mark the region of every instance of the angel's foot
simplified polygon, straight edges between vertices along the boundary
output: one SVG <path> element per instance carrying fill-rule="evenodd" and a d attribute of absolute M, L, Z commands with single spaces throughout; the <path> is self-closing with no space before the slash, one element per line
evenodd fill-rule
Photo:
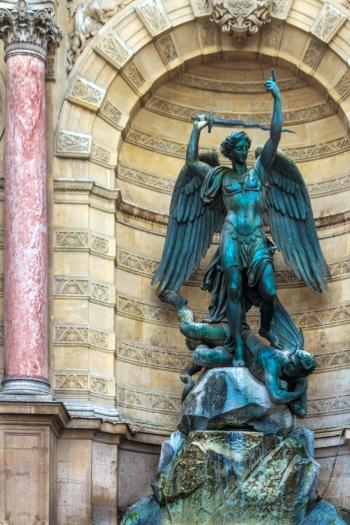
<path fill-rule="evenodd" d="M 283 348 L 283 344 L 281 340 L 274 330 L 271 329 L 267 330 L 263 328 L 260 328 L 259 333 L 259 335 L 267 339 L 274 348 L 281 349 Z"/>
<path fill-rule="evenodd" d="M 234 350 L 234 356 L 232 362 L 232 366 L 235 367 L 245 367 L 244 354 L 244 346 L 242 345 L 237 345 Z"/>
<path fill-rule="evenodd" d="M 187 304 L 187 300 L 178 294 L 173 291 L 169 289 L 163 291 L 159 294 L 159 298 L 163 301 L 171 304 L 177 308 L 178 309 L 179 309 Z"/>

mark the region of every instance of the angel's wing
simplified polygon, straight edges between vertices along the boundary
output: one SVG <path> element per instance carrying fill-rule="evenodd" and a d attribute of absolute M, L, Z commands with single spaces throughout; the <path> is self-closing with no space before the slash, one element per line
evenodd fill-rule
<path fill-rule="evenodd" d="M 165 243 L 161 260 L 152 280 L 152 284 L 158 283 L 158 293 L 168 289 L 178 292 L 183 283 L 187 281 L 194 269 L 198 267 L 201 260 L 205 255 L 212 241 L 215 231 L 220 231 L 224 218 L 224 208 L 220 192 L 218 192 L 214 200 L 208 206 L 201 197 L 201 189 L 208 169 L 202 171 L 200 166 L 208 168 L 205 163 L 196 163 L 196 167 L 191 164 L 186 164 L 182 169 L 176 182 L 170 205 L 169 219 Z M 219 166 L 211 171 L 221 170 Z"/>
<path fill-rule="evenodd" d="M 266 220 L 270 228 L 273 239 L 277 247 L 282 253 L 286 262 L 291 266 L 297 277 L 303 280 L 312 291 L 322 292 L 326 287 L 325 281 L 330 278 L 329 270 L 320 247 L 309 197 L 303 178 L 296 164 L 279 149 L 270 170 L 267 174 Z"/>

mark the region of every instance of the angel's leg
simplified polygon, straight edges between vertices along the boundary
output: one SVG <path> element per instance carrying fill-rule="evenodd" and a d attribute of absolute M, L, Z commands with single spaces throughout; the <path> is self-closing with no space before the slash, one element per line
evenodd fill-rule
<path fill-rule="evenodd" d="M 229 324 L 231 330 L 232 340 L 234 347 L 234 353 L 233 366 L 244 366 L 244 345 L 241 334 L 242 312 L 241 304 L 242 294 L 242 279 L 241 272 L 237 266 L 233 266 L 225 269 L 225 277 L 227 285 L 227 295 L 226 312 Z"/>
<path fill-rule="evenodd" d="M 269 263 L 265 268 L 258 284 L 259 293 L 262 301 L 260 309 L 261 317 L 260 331 L 259 334 L 269 340 L 272 345 L 278 348 L 280 346 L 277 334 L 271 329 L 271 322 L 273 318 L 274 312 L 276 294 L 275 279 L 272 264 Z"/>

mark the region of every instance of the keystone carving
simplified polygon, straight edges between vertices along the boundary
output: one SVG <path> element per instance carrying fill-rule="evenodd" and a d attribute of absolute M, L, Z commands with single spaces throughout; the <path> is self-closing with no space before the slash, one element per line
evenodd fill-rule
<path fill-rule="evenodd" d="M 256 34 L 263 25 L 271 21 L 271 0 L 211 0 L 212 10 L 210 16 L 210 20 L 221 26 L 222 31 L 229 33 L 239 40 L 244 40 L 248 35 Z"/>

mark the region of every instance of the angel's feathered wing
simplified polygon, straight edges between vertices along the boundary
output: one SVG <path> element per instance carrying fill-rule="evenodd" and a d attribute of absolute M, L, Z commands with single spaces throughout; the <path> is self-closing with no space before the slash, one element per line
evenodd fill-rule
<path fill-rule="evenodd" d="M 321 292 L 326 288 L 326 280 L 331 277 L 319 243 L 309 196 L 302 176 L 296 164 L 279 149 L 271 168 L 267 175 L 267 194 L 266 219 L 271 231 L 273 239 L 277 247 L 282 253 L 287 264 L 291 266 L 296 276 L 304 281 L 311 290 Z"/>
<path fill-rule="evenodd" d="M 199 168 L 204 163 L 198 163 L 195 168 L 190 164 L 186 164 L 181 171 L 176 182 L 170 205 L 169 219 L 165 243 L 161 260 L 152 280 L 152 284 L 158 283 L 158 293 L 169 289 L 177 293 L 183 283 L 187 281 L 194 269 L 198 267 L 201 260 L 205 255 L 213 239 L 215 231 L 219 231 L 224 219 L 224 208 L 220 192 L 218 192 L 214 200 L 209 204 L 205 203 L 201 196 L 201 189 L 206 176 Z M 214 173 L 222 168 L 218 167 L 212 169 Z"/>

